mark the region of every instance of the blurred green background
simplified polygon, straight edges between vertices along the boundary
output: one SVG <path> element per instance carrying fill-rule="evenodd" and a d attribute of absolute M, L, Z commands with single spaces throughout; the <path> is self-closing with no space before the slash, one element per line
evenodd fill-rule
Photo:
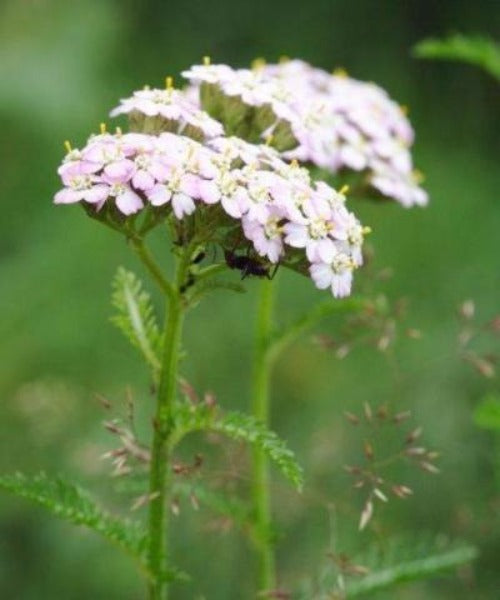
<path fill-rule="evenodd" d="M 498 233 L 499 225 L 500 87 L 483 73 L 461 64 L 418 62 L 410 57 L 410 47 L 423 37 L 457 31 L 497 35 L 500 31 L 500 13 L 498 1 L 434 0 L 335 0 L 252 2 L 220 1 L 3 0 L 0 6 L 0 124 L 2 218 L 0 222 L 0 471 L 65 473 L 103 493 L 105 504 L 114 507 L 115 497 L 107 493 L 108 465 L 98 457 L 115 443 L 100 427 L 104 416 L 93 396 L 99 391 L 119 405 L 129 384 L 146 425 L 153 406 L 147 375 L 138 357 L 109 322 L 110 280 L 119 264 L 143 272 L 122 239 L 84 217 L 82 210 L 51 206 L 65 138 L 80 145 L 119 99 L 145 83 L 156 85 L 208 54 L 216 61 L 244 67 L 257 55 L 274 62 L 282 54 L 302 58 L 327 69 L 342 65 L 355 78 L 375 81 L 409 109 L 417 134 L 415 160 L 425 175 L 432 202 L 427 209 L 405 210 L 395 205 L 359 203 L 354 209 L 373 230 L 374 268 L 392 267 L 395 275 L 376 287 L 392 301 L 406 297 L 410 305 L 390 357 L 368 346 L 359 347 L 341 361 L 304 338 L 287 350 L 275 369 L 273 427 L 287 439 L 306 468 L 309 493 L 299 499 L 275 473 L 275 513 L 283 534 L 278 545 L 280 578 L 285 588 L 320 568 L 332 535 L 338 551 L 353 552 L 398 533 L 427 530 L 472 541 L 482 552 L 476 565 L 457 574 L 379 594 L 376 598 L 477 600 L 498 598 L 499 524 L 493 434 L 476 428 L 471 414 L 484 394 L 499 387 L 497 378 L 485 379 L 458 357 L 456 304 L 473 297 L 480 319 L 487 321 L 498 311 L 499 287 Z M 143 598 L 143 587 L 129 561 L 98 538 L 60 523 L 24 502 L 1 495 L 0 500 L 0 598 L 7 600 L 79 599 L 133 600 Z M 363 497 L 354 491 L 341 465 L 358 460 L 364 434 L 346 424 L 342 411 L 358 411 L 365 401 L 414 411 L 415 423 L 423 425 L 425 444 L 442 452 L 440 476 L 432 476 L 402 465 L 394 476 L 415 489 L 415 496 L 407 501 L 394 500 L 377 510 L 375 528 L 359 535 L 357 525 Z M 247 407 L 256 283 L 249 280 L 247 295 L 215 294 L 189 316 L 183 372 L 199 390 L 214 390 L 223 407 Z M 195 577 L 193 583 L 176 588 L 174 598 L 234 599 L 252 597 L 252 554 L 238 531 L 220 531 L 206 509 L 195 512 L 184 502 L 173 533 L 175 562 Z M 321 298 L 308 281 L 287 273 L 279 274 L 279 318 L 292 318 Z M 412 340 L 401 334 L 409 326 L 422 330 L 422 339 Z M 336 525 L 330 531 L 327 501 L 336 504 Z M 323 323 L 321 333 L 335 335 L 336 321 Z"/>

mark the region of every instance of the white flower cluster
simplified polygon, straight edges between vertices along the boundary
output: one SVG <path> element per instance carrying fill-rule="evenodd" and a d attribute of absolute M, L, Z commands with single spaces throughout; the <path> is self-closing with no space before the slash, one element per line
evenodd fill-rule
<path fill-rule="evenodd" d="M 110 115 L 114 117 L 123 114 L 128 114 L 134 130 L 146 133 L 157 133 L 161 131 L 168 131 L 202 140 L 225 134 L 221 123 L 212 118 L 205 112 L 199 109 L 196 103 L 191 101 L 186 94 L 173 88 L 172 79 L 167 77 L 165 89 L 151 89 L 147 87 L 139 91 L 135 91 L 131 97 L 121 100 L 120 105 L 111 111 Z"/>
<path fill-rule="evenodd" d="M 332 75 L 299 60 L 291 60 L 276 64 L 258 64 L 252 69 L 232 69 L 225 65 L 196 65 L 182 74 L 193 84 L 201 86 L 203 108 L 219 114 L 220 100 L 214 103 L 210 90 L 216 89 L 231 101 L 225 111 L 234 112 L 238 103 L 254 108 L 264 108 L 275 118 L 261 120 L 260 134 L 265 137 L 287 123 L 296 143 L 284 156 L 308 162 L 335 173 L 344 168 L 367 173 L 369 184 L 383 195 L 396 200 L 404 206 L 426 205 L 428 194 L 418 185 L 420 176 L 413 169 L 410 147 L 413 141 L 413 131 L 403 109 L 388 97 L 386 92 L 375 84 L 358 81 L 340 73 Z M 205 89 L 207 98 L 202 95 Z"/>
<path fill-rule="evenodd" d="M 127 216 L 135 214 L 145 207 L 152 211 L 170 207 L 176 218 L 181 219 L 197 210 L 219 210 L 221 225 L 228 221 L 240 230 L 244 248 L 250 243 L 265 263 L 279 263 L 291 266 L 304 265 L 318 288 L 330 288 L 336 298 L 350 294 L 353 270 L 362 263 L 361 247 L 364 231 L 357 219 L 344 207 L 345 197 L 324 183 L 311 181 L 308 172 L 296 163 L 288 164 L 270 146 L 249 144 L 238 138 L 217 137 L 202 144 L 186 136 L 165 132 L 157 136 L 135 133 L 103 134 L 91 137 L 83 149 L 69 151 L 58 171 L 65 187 L 55 195 L 55 203 L 62 204 L 84 202 L 97 212 L 105 207 Z"/>

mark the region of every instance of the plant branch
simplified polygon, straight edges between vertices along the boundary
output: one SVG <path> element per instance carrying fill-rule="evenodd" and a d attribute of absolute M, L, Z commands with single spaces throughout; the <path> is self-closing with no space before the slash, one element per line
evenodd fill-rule
<path fill-rule="evenodd" d="M 159 267 L 151 253 L 141 238 L 133 237 L 135 238 L 131 238 L 131 243 L 136 253 L 149 272 L 152 277 L 166 296 L 171 300 L 173 299 L 176 293 L 172 285 L 163 275 L 161 268 Z"/>
<path fill-rule="evenodd" d="M 284 327 L 281 331 L 277 333 L 270 339 L 265 351 L 267 361 L 273 363 L 283 350 L 300 335 L 315 325 L 324 318 L 333 314 L 338 314 L 357 311 L 367 306 L 369 302 L 367 299 L 360 297 L 351 297 L 343 300 L 327 300 L 318 304 L 313 308 L 293 322 Z"/>

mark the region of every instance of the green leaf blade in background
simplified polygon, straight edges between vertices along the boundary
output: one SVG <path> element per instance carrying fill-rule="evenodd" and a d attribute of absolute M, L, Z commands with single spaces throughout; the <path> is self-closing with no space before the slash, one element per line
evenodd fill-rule
<path fill-rule="evenodd" d="M 351 560 L 344 556 L 344 568 L 340 567 L 340 562 L 332 560 L 320 571 L 316 578 L 304 582 L 299 595 L 299 600 L 328 600 L 335 597 L 344 598 L 370 597 L 378 591 L 395 588 L 390 597 L 397 597 L 397 585 L 431 579 L 441 574 L 449 572 L 476 559 L 479 551 L 472 545 L 459 541 L 451 541 L 439 535 L 423 533 L 398 536 L 369 546 L 365 552 Z"/>
<path fill-rule="evenodd" d="M 493 40 L 482 36 L 467 36 L 460 34 L 454 34 L 442 39 L 432 38 L 424 39 L 413 47 L 413 55 L 418 58 L 437 60 L 450 60 L 468 63 L 476 66 L 487 72 L 495 78 L 500 81 L 500 45 Z"/>
<path fill-rule="evenodd" d="M 435 549 L 429 549 L 429 555 L 416 556 L 412 559 L 403 560 L 370 573 L 358 581 L 352 581 L 347 587 L 347 598 L 351 598 L 370 594 L 383 589 L 392 588 L 398 584 L 433 578 L 441 573 L 446 572 L 473 561 L 477 558 L 478 552 L 475 547 L 465 544 L 460 544 L 455 547 L 441 550 Z"/>
<path fill-rule="evenodd" d="M 500 396 L 495 394 L 489 394 L 483 398 L 479 405 L 476 408 L 474 412 L 474 421 L 478 427 L 479 427 L 496 431 L 500 431 Z"/>

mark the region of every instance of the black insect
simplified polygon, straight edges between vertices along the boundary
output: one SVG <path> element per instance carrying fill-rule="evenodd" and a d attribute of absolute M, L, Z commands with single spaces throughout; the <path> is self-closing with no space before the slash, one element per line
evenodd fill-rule
<path fill-rule="evenodd" d="M 194 285 L 195 281 L 194 275 L 190 274 L 189 274 L 185 282 L 185 283 L 180 286 L 179 290 L 181 294 L 186 293 L 187 289 Z"/>
<path fill-rule="evenodd" d="M 272 276 L 268 267 L 260 261 L 258 259 L 243 255 L 239 255 L 232 251 L 225 250 L 224 254 L 226 263 L 229 268 L 240 270 L 243 279 L 249 276 L 265 277 L 271 279 L 274 274 Z"/>
<path fill-rule="evenodd" d="M 193 263 L 191 264 L 197 264 L 203 261 L 206 256 L 206 255 L 205 251 L 201 250 L 194 256 L 191 262 Z"/>

